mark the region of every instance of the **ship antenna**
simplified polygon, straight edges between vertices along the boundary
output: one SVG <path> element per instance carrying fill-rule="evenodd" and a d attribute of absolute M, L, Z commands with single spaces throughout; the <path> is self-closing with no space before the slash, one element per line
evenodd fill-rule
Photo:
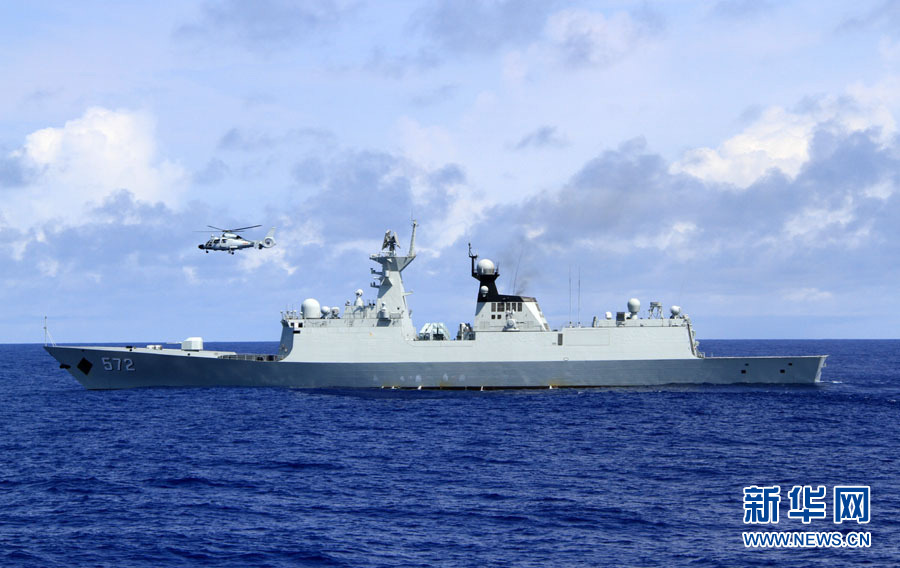
<path fill-rule="evenodd" d="M 569 327 L 571 327 L 572 323 L 571 313 L 572 303 L 571 269 L 571 265 L 569 265 L 568 276 L 568 300 L 569 298 L 568 306 L 568 319 Z"/>
<path fill-rule="evenodd" d="M 45 314 L 44 319 L 44 323 L 43 327 L 44 333 L 44 346 L 48 345 L 48 338 L 50 344 L 55 347 L 56 345 L 49 331 L 47 324 L 47 317 Z"/>
<path fill-rule="evenodd" d="M 409 251 L 407 256 L 411 257 L 415 257 L 415 248 L 414 248 L 417 224 L 417 222 L 414 218 L 412 221 L 412 230 Z"/>
<path fill-rule="evenodd" d="M 578 267 L 578 282 L 577 289 L 578 293 L 577 300 L 577 314 L 576 318 L 578 327 L 581 327 L 580 313 L 581 301 L 581 281 L 580 264 Z"/>
<path fill-rule="evenodd" d="M 519 269 L 522 256 L 524 252 L 524 242 L 523 244 L 517 262 L 514 276 L 513 285 L 513 294 L 518 294 L 517 287 L 516 288 L 517 282 L 517 277 Z"/>

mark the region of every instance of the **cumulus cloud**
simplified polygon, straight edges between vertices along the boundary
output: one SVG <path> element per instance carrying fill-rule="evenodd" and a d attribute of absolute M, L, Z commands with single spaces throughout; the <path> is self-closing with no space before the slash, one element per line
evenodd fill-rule
<path fill-rule="evenodd" d="M 525 135 L 513 146 L 515 150 L 520 150 L 528 148 L 557 147 L 557 148 L 566 146 L 567 142 L 564 136 L 559 133 L 556 127 L 549 126 L 545 125 Z"/>
<path fill-rule="evenodd" d="M 406 156 L 410 161 L 421 164 L 427 167 L 437 167 L 442 163 L 455 160 L 458 154 L 453 137 L 447 128 L 435 125 L 424 125 L 409 117 L 403 117 L 398 122 L 398 128 Z"/>
<path fill-rule="evenodd" d="M 878 294 L 879 284 L 899 271 L 878 260 L 900 255 L 900 230 L 893 221 L 900 215 L 898 147 L 875 130 L 821 129 L 812 137 L 806 164 L 793 176 L 771 174 L 739 192 L 723 191 L 716 182 L 671 171 L 671 164 L 637 138 L 589 159 L 562 184 L 520 203 L 509 202 L 472 214 L 470 181 L 463 167 L 453 162 L 430 168 L 400 155 L 374 151 L 345 150 L 332 154 L 298 158 L 297 169 L 315 169 L 317 190 L 287 207 L 272 207 L 264 217 L 278 228 L 276 248 L 228 255 L 198 253 L 192 233 L 175 234 L 172 227 L 192 227 L 196 218 L 209 218 L 210 211 L 194 202 L 179 209 L 143 200 L 128 191 L 111 192 L 85 213 L 96 223 L 79 225 L 47 225 L 33 231 L 16 257 L 8 256 L 23 281 L 36 282 L 49 294 L 48 281 L 96 304 L 101 290 L 132 290 L 165 306 L 174 302 L 210 311 L 211 322 L 222 321 L 214 301 L 198 304 L 189 297 L 211 287 L 248 292 L 229 297 L 232 306 L 259 319 L 259 306 L 275 309 L 313 294 L 329 304 L 341 303 L 366 282 L 365 256 L 378 248 L 385 228 L 397 229 L 406 246 L 410 213 L 422 212 L 417 265 L 409 276 L 409 288 L 426 273 L 432 280 L 415 298 L 417 305 L 431 307 L 430 319 L 454 318 L 470 309 L 465 241 L 471 241 L 479 253 L 501 263 L 501 288 L 540 296 L 545 314 L 556 324 L 566 316 L 565 289 L 568 266 L 582 273 L 586 314 L 616 309 L 630 295 L 684 305 L 697 317 L 709 305 L 720 311 L 732 301 L 744 306 L 748 288 L 771 310 L 802 310 L 804 305 L 845 301 L 845 291 L 863 286 Z M 133 303 L 133 297 L 117 292 L 118 296 L 103 301 L 119 307 Z M 9 227 L 0 229 L 0 236 L 13 240 L 22 235 Z M 863 247 L 880 251 L 878 256 L 854 254 Z M 196 331 L 221 338 L 220 329 Z M 467 224 L 462 231 L 453 222 L 461 216 Z M 168 288 L 173 298 L 163 298 L 157 290 Z"/>
<path fill-rule="evenodd" d="M 739 188 L 746 188 L 774 170 L 793 179 L 809 161 L 814 137 L 824 131 L 839 132 L 854 132 L 875 131 L 877 139 L 885 143 L 896 133 L 896 125 L 892 114 L 886 105 L 880 102 L 862 103 L 857 99 L 831 97 L 820 100 L 809 100 L 793 112 L 777 106 L 763 110 L 760 117 L 742 132 L 728 139 L 716 148 L 698 148 L 687 151 L 681 159 L 673 164 L 671 169 L 672 173 L 686 173 L 706 181 L 730 184 Z"/>
<path fill-rule="evenodd" d="M 806 288 L 792 289 L 783 291 L 783 297 L 789 301 L 798 302 L 820 302 L 832 299 L 833 295 L 831 292 L 821 290 L 815 287 L 810 287 Z"/>
<path fill-rule="evenodd" d="M 89 222 L 89 209 L 119 191 L 126 188 L 138 201 L 150 203 L 162 202 L 172 206 L 179 203 L 187 178 L 183 167 L 157 156 L 153 119 L 144 113 L 125 110 L 112 110 L 96 107 L 87 110 L 83 116 L 69 121 L 60 127 L 48 127 L 29 134 L 21 147 L 10 153 L 6 159 L 15 162 L 18 173 L 15 179 L 20 187 L 8 189 L 2 211 L 5 223 L 20 230 L 26 230 L 49 220 L 74 225 Z"/>
<path fill-rule="evenodd" d="M 662 26 L 661 19 L 651 12 L 636 14 L 621 12 L 608 16 L 602 13 L 583 10 L 567 9 L 552 14 L 547 21 L 545 33 L 548 38 L 561 52 L 565 61 L 572 66 L 607 66 L 620 60 L 632 52 L 644 38 L 658 31 Z"/>
<path fill-rule="evenodd" d="M 431 70 L 455 59 L 491 55 L 504 51 L 504 76 L 520 80 L 527 74 L 531 65 L 555 65 L 559 61 L 570 67 L 602 67 L 611 65 L 630 55 L 648 38 L 658 34 L 664 26 L 663 16 L 646 7 L 630 11 L 605 12 L 580 9 L 560 8 L 562 2 L 534 0 L 436 0 L 425 4 L 413 14 L 407 26 L 410 32 L 409 46 L 400 52 L 379 45 L 372 49 L 370 58 L 363 67 L 393 78 L 401 78 L 412 72 Z M 447 96 L 443 91 L 436 94 L 440 101 Z M 432 97 L 426 94 L 425 101 L 430 102 Z M 414 104 L 422 104 L 417 96 Z"/>
<path fill-rule="evenodd" d="M 883 27 L 895 35 L 900 28 L 900 4 L 895 0 L 882 0 L 862 13 L 858 13 L 847 18 L 838 26 L 838 31 L 850 31 L 865 30 L 874 27 Z"/>
<path fill-rule="evenodd" d="M 228 130 L 220 139 L 218 143 L 218 150 L 249 152 L 272 149 L 277 147 L 294 144 L 302 144 L 320 146 L 330 145 L 334 144 L 334 135 L 327 130 L 312 128 L 300 128 L 288 130 L 282 133 L 274 134 L 257 130 L 234 127 Z"/>
<path fill-rule="evenodd" d="M 175 33 L 176 37 L 187 38 L 202 38 L 227 42 L 236 42 L 252 49 L 270 50 L 305 41 L 318 31 L 334 28 L 349 9 L 343 3 L 332 0 L 313 0 L 299 3 L 283 0 L 259 0 L 252 2 L 237 0 L 227 0 L 223 2 L 208 2 L 203 5 L 200 16 L 196 21 L 180 26 Z"/>
<path fill-rule="evenodd" d="M 552 9 L 554 3 L 541 0 L 504 0 L 487 2 L 479 0 L 439 0 L 428 5 L 413 16 L 412 27 L 423 31 L 432 42 L 451 53 L 481 53 L 493 51 L 503 46 L 529 43 L 539 35 L 547 13 Z"/>
<path fill-rule="evenodd" d="M 900 229 L 894 220 L 900 216 L 900 199 L 895 189 L 900 169 L 900 147 L 894 138 L 884 138 L 882 129 L 832 128 L 851 123 L 852 119 L 825 112 L 820 123 L 811 126 L 802 161 L 788 175 L 775 167 L 775 173 L 751 181 L 742 192 L 722 191 L 720 181 L 681 174 L 663 157 L 649 151 L 643 139 L 632 140 L 589 161 L 560 188 L 543 192 L 520 204 L 504 204 L 489 210 L 473 229 L 472 240 L 507 267 L 506 278 L 511 278 L 521 255 L 522 273 L 538 289 L 550 285 L 564 289 L 566 266 L 581 267 L 584 281 L 601 295 L 613 289 L 621 294 L 646 290 L 687 303 L 686 289 L 717 298 L 718 310 L 731 298 L 740 305 L 736 298 L 750 289 L 755 297 L 767 297 L 766 310 L 793 310 L 795 303 L 853 301 L 840 292 L 866 287 L 886 296 L 896 295 L 886 283 L 900 276 L 900 268 L 884 260 L 900 255 Z M 559 317 L 566 312 L 559 302 L 545 306 L 545 312 Z"/>

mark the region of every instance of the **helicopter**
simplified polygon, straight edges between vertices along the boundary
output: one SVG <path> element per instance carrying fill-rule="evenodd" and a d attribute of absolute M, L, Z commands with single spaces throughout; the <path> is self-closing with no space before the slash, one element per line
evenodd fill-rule
<path fill-rule="evenodd" d="M 204 250 L 207 254 L 212 250 L 221 251 L 225 251 L 233 255 L 235 250 L 255 247 L 259 249 L 275 247 L 276 242 L 274 238 L 275 227 L 271 228 L 264 239 L 257 241 L 249 241 L 237 234 L 237 232 L 259 227 L 262 225 L 257 225 L 238 228 L 225 229 L 209 225 L 207 227 L 223 232 L 220 236 L 212 235 L 206 243 L 198 245 L 199 249 Z"/>

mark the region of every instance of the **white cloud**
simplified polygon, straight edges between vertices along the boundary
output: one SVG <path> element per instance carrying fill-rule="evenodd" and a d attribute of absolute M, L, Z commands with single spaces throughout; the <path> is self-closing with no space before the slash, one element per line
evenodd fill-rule
<path fill-rule="evenodd" d="M 290 264 L 287 258 L 287 252 L 285 248 L 279 248 L 277 244 L 275 248 L 258 250 L 256 249 L 250 249 L 242 254 L 239 264 L 241 269 L 247 272 L 251 272 L 267 264 L 274 266 L 282 270 L 288 275 L 293 274 L 298 268 Z"/>
<path fill-rule="evenodd" d="M 161 202 L 176 206 L 187 181 L 186 172 L 178 165 L 158 158 L 153 120 L 144 113 L 125 110 L 112 110 L 95 107 L 89 109 L 79 118 L 68 121 L 61 127 L 44 128 L 28 135 L 21 147 L 10 154 L 30 173 L 27 185 L 9 190 L 3 209 L 3 217 L 10 226 L 24 231 L 50 219 L 71 226 L 88 223 L 87 211 L 118 191 L 126 189 L 139 201 L 151 203 Z"/>
<path fill-rule="evenodd" d="M 784 227 L 784 231 L 788 237 L 795 238 L 813 239 L 827 229 L 835 225 L 843 227 L 854 221 L 855 217 L 854 213 L 853 200 L 848 197 L 839 209 L 819 208 L 808 208 L 787 220 Z"/>
<path fill-rule="evenodd" d="M 786 290 L 782 292 L 782 297 L 787 300 L 795 302 L 817 302 L 826 301 L 832 299 L 833 295 L 832 292 L 820 290 L 814 287 L 803 288 Z"/>
<path fill-rule="evenodd" d="M 872 243 L 874 221 L 861 215 L 860 210 L 864 204 L 848 192 L 840 205 L 835 207 L 823 206 L 813 206 L 805 208 L 798 213 L 787 218 L 784 223 L 781 234 L 764 240 L 768 245 L 776 245 L 785 250 L 786 242 L 791 241 L 805 249 L 817 248 L 822 249 L 828 248 L 846 250 L 858 249 Z"/>
<path fill-rule="evenodd" d="M 886 143 L 896 131 L 896 125 L 887 102 L 881 98 L 858 88 L 856 92 L 867 97 L 854 97 L 852 102 L 836 97 L 830 97 L 801 112 L 790 112 L 781 107 L 770 107 L 763 112 L 761 117 L 742 132 L 725 141 L 715 149 L 706 147 L 689 150 L 669 169 L 673 173 L 686 173 L 707 181 L 726 183 L 742 188 L 748 187 L 771 170 L 777 170 L 793 180 L 810 158 L 810 147 L 816 131 L 821 128 L 857 132 L 875 128 L 880 130 L 879 142 Z"/>
<path fill-rule="evenodd" d="M 283 271 L 289 276 L 298 270 L 297 261 L 297 255 L 302 253 L 305 248 L 312 245 L 321 246 L 324 241 L 321 231 L 320 222 L 306 220 L 301 223 L 296 223 L 288 216 L 281 216 L 278 221 L 280 225 L 276 227 L 275 238 L 277 244 L 273 248 L 263 249 L 251 249 L 236 253 L 241 255 L 239 263 L 241 270 L 248 272 L 252 272 L 264 266 L 269 265 Z"/>
<path fill-rule="evenodd" d="M 428 168 L 434 168 L 449 162 L 458 161 L 458 155 L 452 135 L 444 128 L 439 126 L 425 126 L 408 117 L 401 117 L 398 122 L 397 127 L 403 148 L 405 156 L 413 162 L 420 164 Z"/>
<path fill-rule="evenodd" d="M 699 234 L 700 230 L 695 223 L 678 221 L 654 234 L 639 234 L 626 238 L 616 238 L 608 236 L 583 238 L 576 240 L 577 245 L 590 249 L 609 252 L 617 254 L 630 254 L 642 249 L 654 249 L 673 253 L 676 257 L 683 260 L 693 257 L 696 253 L 690 245 L 691 239 Z"/>
<path fill-rule="evenodd" d="M 692 256 L 692 251 L 686 247 L 692 237 L 698 233 L 698 228 L 696 224 L 692 222 L 675 222 L 668 230 L 664 230 L 653 236 L 638 236 L 635 240 L 635 246 L 639 248 L 655 248 L 661 251 L 673 249 L 681 256 Z"/>
<path fill-rule="evenodd" d="M 55 277 L 58 273 L 60 266 L 59 262 L 56 260 L 51 258 L 39 260 L 37 264 L 40 273 L 44 275 L 44 276 Z"/>
<path fill-rule="evenodd" d="M 628 13 L 620 12 L 607 17 L 600 13 L 581 10 L 563 10 L 552 15 L 548 18 L 545 32 L 548 39 L 561 50 L 569 63 L 575 65 L 608 65 L 624 57 L 636 47 L 638 41 L 646 32 L 646 26 L 636 21 Z"/>
<path fill-rule="evenodd" d="M 193 285 L 198 283 L 196 267 L 188 266 L 183 266 L 182 271 L 188 283 Z"/>
<path fill-rule="evenodd" d="M 883 180 L 864 189 L 862 193 L 865 197 L 878 199 L 884 201 L 885 201 L 893 195 L 895 191 L 893 183 L 889 180 Z"/>

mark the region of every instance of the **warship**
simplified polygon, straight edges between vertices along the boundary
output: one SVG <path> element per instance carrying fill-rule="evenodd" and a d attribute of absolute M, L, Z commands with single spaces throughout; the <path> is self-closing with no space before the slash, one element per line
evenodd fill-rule
<path fill-rule="evenodd" d="M 827 356 L 707 357 L 700 350 L 690 318 L 676 305 L 664 315 L 660 302 L 651 302 L 645 318 L 640 314 L 640 302 L 632 297 L 627 303 L 627 310 L 593 318 L 591 326 L 567 325 L 552 330 L 534 297 L 498 293 L 499 268 L 490 260 L 469 252 L 471 275 L 478 283 L 473 322 L 459 324 L 454 338 L 444 323 L 426 323 L 418 332 L 412 321 L 401 274 L 415 258 L 415 225 L 413 221 L 408 253 L 400 253 L 396 233 L 387 231 L 381 251 L 369 257 L 380 269 L 371 269 L 376 298 L 366 301 L 360 288 L 342 309 L 320 305 L 316 299 L 304 299 L 300 309 L 281 312 L 281 340 L 276 354 L 259 355 L 204 349 L 202 337 L 189 337 L 176 349 L 158 343 L 144 346 L 44 346 L 48 352 L 87 389 L 115 389 L 145 387 L 225 387 L 470 389 L 644 386 L 679 384 L 818 383 Z"/>

